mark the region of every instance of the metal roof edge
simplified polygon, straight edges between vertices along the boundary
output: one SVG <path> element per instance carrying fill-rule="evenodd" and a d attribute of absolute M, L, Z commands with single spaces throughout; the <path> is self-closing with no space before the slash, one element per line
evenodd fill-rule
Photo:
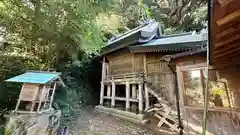
<path fill-rule="evenodd" d="M 168 35 L 160 35 L 162 36 L 158 39 L 163 38 L 174 37 L 180 36 L 191 35 L 192 35 L 192 32 L 184 32 L 186 33 L 181 33 Z M 155 38 L 157 39 L 159 38 Z"/>
<path fill-rule="evenodd" d="M 202 53 L 206 53 L 207 52 L 207 48 L 205 46 L 204 48 L 200 48 L 191 50 L 189 51 L 178 53 L 171 55 L 166 55 L 163 57 L 161 58 L 164 60 L 169 60 L 170 58 L 170 60 L 179 58 L 187 56 L 190 56 Z"/>

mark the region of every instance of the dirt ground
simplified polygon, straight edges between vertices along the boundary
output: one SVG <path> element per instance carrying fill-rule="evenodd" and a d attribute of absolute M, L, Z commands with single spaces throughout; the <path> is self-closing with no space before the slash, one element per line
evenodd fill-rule
<path fill-rule="evenodd" d="M 148 126 L 134 124 L 124 120 L 102 113 L 100 113 L 94 110 L 95 109 L 91 107 L 89 108 L 88 108 L 83 111 L 78 112 L 75 117 L 68 120 L 64 120 L 63 125 L 67 126 L 69 130 L 69 135 L 168 135 L 165 133 L 161 133 L 158 131 L 148 128 Z"/>

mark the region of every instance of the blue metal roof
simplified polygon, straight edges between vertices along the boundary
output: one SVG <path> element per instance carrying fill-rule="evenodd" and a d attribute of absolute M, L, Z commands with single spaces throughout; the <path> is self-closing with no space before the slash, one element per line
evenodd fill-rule
<path fill-rule="evenodd" d="M 25 73 L 24 73 L 20 75 L 14 77 L 6 80 L 8 82 L 17 82 L 26 83 L 41 84 L 45 84 L 52 80 L 54 80 L 58 78 L 58 76 L 62 73 L 56 72 L 38 72 L 30 71 Z"/>
<path fill-rule="evenodd" d="M 203 36 L 199 35 L 183 34 L 182 35 L 172 36 L 168 36 L 157 39 L 153 39 L 153 40 L 147 43 L 140 45 L 137 46 L 152 46 L 167 45 L 175 45 L 179 44 L 192 43 L 199 43 L 204 41 L 204 40 Z"/>

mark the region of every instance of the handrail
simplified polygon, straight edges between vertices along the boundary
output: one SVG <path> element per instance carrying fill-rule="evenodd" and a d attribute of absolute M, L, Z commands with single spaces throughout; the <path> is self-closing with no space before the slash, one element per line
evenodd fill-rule
<path fill-rule="evenodd" d="M 165 62 L 164 60 L 160 59 L 157 60 L 151 61 L 150 62 L 146 62 L 146 64 L 150 64 L 154 63 L 158 62 L 156 63 Z"/>
<path fill-rule="evenodd" d="M 129 73 L 121 74 L 114 75 L 104 76 L 106 77 L 103 79 L 107 80 L 105 79 L 109 80 L 114 79 L 129 78 L 135 78 L 133 77 L 137 78 L 141 77 L 139 75 L 143 73 L 139 72 L 131 72 L 133 73 Z"/>

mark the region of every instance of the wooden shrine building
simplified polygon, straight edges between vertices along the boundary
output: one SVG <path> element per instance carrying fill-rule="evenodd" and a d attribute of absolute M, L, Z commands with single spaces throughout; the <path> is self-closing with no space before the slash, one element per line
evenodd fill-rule
<path fill-rule="evenodd" d="M 171 110 L 176 110 L 176 77 L 174 73 L 176 68 L 176 66 L 173 70 L 168 61 L 164 60 L 165 55 L 174 55 L 174 54 L 197 50 L 203 48 L 206 44 L 204 37 L 200 35 L 195 35 L 191 33 L 187 33 L 172 35 L 162 35 L 161 30 L 158 23 L 154 21 L 149 21 L 136 28 L 111 39 L 103 49 L 102 55 L 102 77 L 101 84 L 100 105 L 96 107 L 99 110 L 134 121 L 141 121 L 146 113 L 157 103 L 166 108 L 171 108 Z M 174 130 L 179 132 L 178 126 L 168 123 L 169 126 Z M 158 124 L 160 127 L 163 123 L 167 123 L 164 118 Z M 171 111 L 166 111 L 168 112 L 165 117 L 170 114 Z M 158 114 L 154 114 L 157 118 Z M 163 117 L 163 113 L 159 119 Z"/>

